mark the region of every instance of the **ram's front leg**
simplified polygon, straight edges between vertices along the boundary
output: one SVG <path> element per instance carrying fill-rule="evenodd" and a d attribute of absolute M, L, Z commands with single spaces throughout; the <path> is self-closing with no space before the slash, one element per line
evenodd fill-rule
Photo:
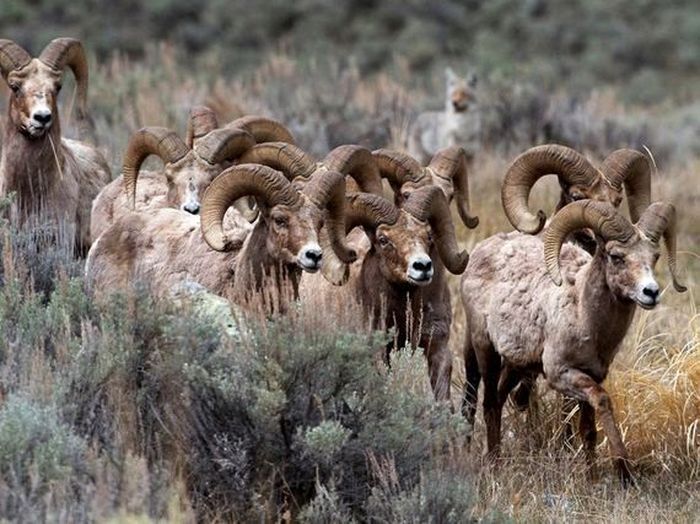
<path fill-rule="evenodd" d="M 600 419 L 603 430 L 609 442 L 611 454 L 623 486 L 627 486 L 634 483 L 630 470 L 629 458 L 618 427 L 614 417 L 610 397 L 603 387 L 598 384 L 593 378 L 581 371 L 574 369 L 566 369 L 559 374 L 546 373 L 551 386 L 562 393 L 588 403 L 593 408 L 595 416 Z M 585 445 L 587 449 L 587 456 L 593 443 L 593 438 L 589 428 L 590 424 L 596 419 L 590 417 L 591 413 L 582 411 L 582 416 L 585 416 L 586 420 L 583 428 L 587 434 Z"/>
<path fill-rule="evenodd" d="M 441 401 L 450 399 L 452 365 L 452 355 L 448 347 L 447 337 L 438 337 L 421 340 L 421 344 L 426 350 L 430 379 L 431 384 L 436 400 Z"/>

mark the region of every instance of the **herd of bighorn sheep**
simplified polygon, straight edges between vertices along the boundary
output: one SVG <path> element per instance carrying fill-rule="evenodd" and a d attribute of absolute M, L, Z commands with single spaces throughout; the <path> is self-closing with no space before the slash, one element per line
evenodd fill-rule
<path fill-rule="evenodd" d="M 69 37 L 53 40 L 36 59 L 11 40 L 0 40 L 0 71 L 11 90 L 0 164 L 0 195 L 12 195 L 17 221 L 33 216 L 71 226 L 78 255 L 85 256 L 86 283 L 97 298 L 146 281 L 152 292 L 166 299 L 182 283 L 194 282 L 244 308 L 258 298 L 271 312 L 284 313 L 290 300 L 302 300 L 306 293 L 331 293 L 346 285 L 376 328 L 394 332 L 394 341 L 383 354 L 388 365 L 393 347 L 423 347 L 435 398 L 449 400 L 453 357 L 448 347 L 452 318 L 448 272 L 461 277 L 461 297 L 467 320 L 463 414 L 473 424 L 481 381 L 489 454 L 498 455 L 502 407 L 510 394 L 517 407 L 525 408 L 539 374 L 549 386 L 580 405 L 579 431 L 588 462 L 593 465 L 598 417 L 623 484 L 632 480 L 629 461 L 607 392 L 601 385 L 639 307 L 652 310 L 660 300 L 660 287 L 653 274 L 663 238 L 675 290 L 686 291 L 677 279 L 674 206 L 651 200 L 651 167 L 646 155 L 625 148 L 611 153 L 598 169 L 578 152 L 561 145 L 537 145 L 515 158 L 504 176 L 501 195 L 504 212 L 516 231 L 496 234 L 477 244 L 470 256 L 458 246 L 450 205 L 454 200 L 461 223 L 471 230 L 480 223 L 469 207 L 468 166 L 472 156 L 456 144 L 437 150 L 425 164 L 402 152 L 349 145 L 338 147 L 319 162 L 300 148 L 283 124 L 267 118 L 247 115 L 220 127 L 214 112 L 204 106 L 192 109 L 185 141 L 172 130 L 149 126 L 134 132 L 123 155 L 122 174 L 113 180 L 106 161 L 94 146 L 62 137 L 57 102 L 64 70 L 69 67 L 76 78 L 78 129 L 89 127 L 87 108 L 88 70 L 82 43 Z M 531 188 L 544 175 L 557 175 L 562 190 L 555 214 L 548 220 L 543 211 L 533 213 L 528 204 Z M 161 171 L 141 172 L 142 163 L 153 154 L 163 162 Z M 629 220 L 619 209 L 625 193 Z M 320 270 L 324 278 L 308 276 Z"/>

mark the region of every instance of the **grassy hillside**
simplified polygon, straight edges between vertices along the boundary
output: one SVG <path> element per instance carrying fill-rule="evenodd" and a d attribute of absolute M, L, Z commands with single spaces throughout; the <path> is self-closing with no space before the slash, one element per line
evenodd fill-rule
<path fill-rule="evenodd" d="M 239 74 L 257 65 L 268 53 L 282 49 L 308 61 L 331 58 L 339 62 L 355 61 L 363 73 L 385 70 L 398 56 L 415 75 L 426 79 L 448 61 L 461 68 L 474 67 L 479 71 L 536 78 L 542 87 L 566 86 L 580 91 L 607 84 L 626 85 L 625 97 L 645 104 L 670 95 L 691 97 L 700 75 L 700 12 L 693 0 L 583 1 L 530 0 L 519 2 L 503 0 L 441 0 L 429 3 L 418 1 L 345 0 L 338 2 L 316 0 L 252 2 L 248 0 L 192 2 L 185 0 L 120 1 L 98 0 L 76 0 L 67 4 L 59 0 L 5 0 L 0 17 L 0 34 L 37 50 L 53 36 L 68 34 L 80 36 L 102 60 L 116 50 L 134 57 L 143 55 L 143 44 L 152 41 L 167 41 L 175 45 L 186 57 L 217 62 L 225 72 Z"/>
<path fill-rule="evenodd" d="M 81 34 L 92 52 L 90 102 L 100 144 L 116 176 L 129 133 L 144 125 L 168 125 L 183 135 L 189 107 L 205 102 L 217 111 L 221 124 L 247 112 L 270 115 L 290 125 L 302 146 L 318 156 L 342 142 L 403 148 L 408 125 L 422 109 L 443 107 L 442 63 L 475 64 L 481 75 L 479 98 L 484 124 L 484 146 L 469 173 L 473 207 L 482 221 L 474 232 L 457 225 L 460 243 L 468 249 L 493 233 L 511 229 L 500 207 L 499 189 L 503 173 L 516 154 L 536 143 L 551 139 L 575 146 L 596 162 L 619 146 L 648 147 L 658 166 L 651 183 L 655 199 L 671 200 L 678 208 L 679 267 L 689 293 L 674 293 L 664 261 L 658 264 L 663 303 L 653 311 L 639 312 L 606 381 L 637 476 L 638 489 L 620 490 L 602 436 L 598 446 L 600 479 L 588 481 L 581 447 L 563 445 L 559 397 L 543 388 L 528 416 L 505 408 L 503 458 L 495 467 L 483 460 L 485 433 L 479 416 L 470 447 L 463 419 L 447 406 L 434 404 L 421 351 L 403 351 L 389 371 L 376 365 L 376 351 L 387 335 L 369 332 L 357 309 L 335 297 L 302 304 L 287 319 L 266 319 L 255 313 L 244 315 L 210 299 L 157 304 L 143 288 L 98 307 L 84 290 L 82 261 L 74 260 L 61 231 L 45 223 L 18 230 L 12 220 L 0 220 L 0 516 L 11 521 L 284 521 L 463 522 L 467 519 L 490 521 L 694 522 L 700 512 L 700 325 L 698 319 L 700 263 L 700 105 L 691 94 L 698 65 L 697 14 L 689 2 L 590 2 L 584 3 L 534 2 L 475 2 L 401 3 L 305 1 L 237 11 L 229 2 L 209 2 L 198 12 L 188 2 L 74 2 L 6 0 L 0 13 L 0 37 L 14 37 L 36 51 L 54 34 Z M 461 357 L 464 317 L 457 295 L 458 277 L 450 277 L 454 306 L 451 346 L 455 359 L 453 402 L 458 405 L 463 374 Z M 550 211 L 556 201 L 557 182 L 545 181 L 535 190 L 534 203 Z M 72 135 L 69 81 L 63 90 L 62 127 Z M 6 85 L 0 81 L 0 127 L 5 124 Z M 217 37 L 203 39 L 202 27 Z M 149 43 L 165 37 L 174 43 Z"/>

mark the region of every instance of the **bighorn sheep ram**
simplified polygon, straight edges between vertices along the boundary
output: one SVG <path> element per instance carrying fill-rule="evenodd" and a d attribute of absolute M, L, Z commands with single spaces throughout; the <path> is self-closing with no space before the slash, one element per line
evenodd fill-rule
<path fill-rule="evenodd" d="M 635 223 L 651 201 L 651 166 L 646 156 L 636 150 L 622 149 L 612 152 L 604 161 L 600 169 L 595 168 L 583 155 L 568 147 L 554 144 L 532 147 L 515 159 L 507 171 L 502 187 L 502 204 L 507 217 L 514 227 L 523 233 L 538 234 L 544 226 L 547 217 L 541 209 L 534 215 L 528 207 L 529 192 L 540 178 L 549 174 L 557 174 L 561 190 L 557 210 L 572 202 L 587 199 L 610 203 L 617 208 L 622 204 L 623 188 L 626 195 L 631 222 Z M 528 376 L 513 392 L 512 399 L 516 408 L 522 410 L 527 408 L 534 384 Z M 596 249 L 595 239 L 586 231 L 577 231 L 572 234 L 572 240 L 590 253 L 594 253 Z M 468 376 L 467 383 L 476 391 L 478 387 L 478 378 L 474 384 Z M 470 369 L 476 369 L 476 363 L 470 359 L 467 364 Z"/>
<path fill-rule="evenodd" d="M 477 104 L 476 90 L 477 76 L 471 73 L 468 78 L 460 78 L 448 67 L 445 72 L 446 76 L 446 86 L 445 107 L 444 111 L 425 112 L 420 114 L 409 130 L 408 152 L 422 164 L 427 164 L 440 148 L 451 146 L 459 146 L 464 148 L 469 160 L 473 158 L 480 147 L 481 137 L 481 118 Z"/>
<path fill-rule="evenodd" d="M 469 258 L 465 251 L 459 251 L 447 202 L 441 190 L 433 185 L 415 190 L 400 208 L 380 196 L 367 193 L 349 194 L 346 198 L 346 230 L 350 231 L 357 226 L 361 226 L 370 239 L 371 247 L 362 260 L 355 263 L 361 267 L 353 269 L 346 287 L 354 297 L 364 308 L 376 329 L 396 329 L 395 340 L 386 347 L 385 359 L 388 364 L 391 348 L 409 345 L 424 348 L 428 362 L 431 386 L 437 400 L 449 400 L 452 365 L 452 356 L 447 346 L 451 322 L 451 308 L 449 292 L 446 283 L 446 269 L 455 274 L 461 274 Z M 307 292 L 339 293 L 338 289 L 322 283 L 316 285 L 310 284 Z"/>
<path fill-rule="evenodd" d="M 124 158 L 123 173 L 102 190 L 93 204 L 92 217 L 92 229 L 95 239 L 118 219 L 133 210 L 144 211 L 166 207 L 176 208 L 189 213 L 198 214 L 200 210 L 200 196 L 215 177 L 255 143 L 270 140 L 293 142 L 293 138 L 281 123 L 263 117 L 253 116 L 242 117 L 219 129 L 215 114 L 211 109 L 201 106 L 192 109 L 185 143 L 172 130 L 156 127 L 146 127 L 136 132 L 129 142 Z M 165 163 L 163 172 L 141 172 L 140 167 L 150 155 L 157 155 Z M 243 200 L 236 204 L 236 209 L 247 219 L 252 221 L 256 215 Z M 244 225 L 228 215 L 227 226 L 231 228 Z"/>
<path fill-rule="evenodd" d="M 283 174 L 268 167 L 254 164 L 240 164 L 224 171 L 209 185 L 203 197 L 200 229 L 200 217 L 166 208 L 145 213 L 136 212 L 126 215 L 109 227 L 90 251 L 86 266 L 87 280 L 94 290 L 103 293 L 128 286 L 130 282 L 139 277 L 150 283 L 157 295 L 168 295 L 175 286 L 186 281 L 195 281 L 211 291 L 237 302 L 245 302 L 253 294 L 261 292 L 266 278 L 276 279 L 278 290 L 289 285 L 295 295 L 298 290 L 298 281 L 301 271 L 315 272 L 320 268 L 323 252 L 317 239 L 324 219 L 331 245 L 340 259 L 350 263 L 357 255 L 344 244 L 344 176 L 338 173 L 325 172 L 311 178 L 301 191 L 296 190 Z M 261 213 L 251 232 L 242 238 L 223 228 L 224 215 L 235 200 L 248 196 L 255 196 Z"/>
<path fill-rule="evenodd" d="M 0 161 L 0 194 L 16 193 L 19 213 L 22 220 L 34 212 L 75 226 L 75 245 L 79 253 L 86 253 L 91 244 L 90 223 L 91 204 L 98 192 L 110 179 L 109 168 L 104 158 L 96 149 L 81 142 L 62 138 L 57 104 L 64 68 L 69 67 L 75 76 L 77 87 L 77 113 L 79 124 L 87 120 L 88 64 L 80 41 L 70 38 L 58 38 L 48 44 L 38 58 L 33 58 L 17 44 L 8 40 L 0 40 L 0 72 L 11 89 L 8 120 L 4 132 L 2 154 Z"/>
<path fill-rule="evenodd" d="M 397 328 L 395 344 L 399 347 L 412 344 L 424 348 L 428 361 L 431 385 L 437 400 L 450 399 L 452 356 L 448 347 L 452 312 L 445 268 L 453 274 L 461 274 L 467 264 L 468 256 L 466 251 L 459 251 L 447 202 L 440 188 L 432 186 L 415 190 L 400 208 L 375 195 L 359 194 L 352 200 L 347 219 L 347 228 L 361 224 L 370 239 L 372 247 L 363 260 L 359 276 L 351 282 L 357 296 L 376 320 L 385 318 L 385 329 Z"/>
<path fill-rule="evenodd" d="M 451 304 L 443 260 L 448 261 L 450 271 L 460 273 L 463 269 L 462 260 L 466 263 L 466 253 L 456 254 L 456 240 L 445 193 L 452 199 L 456 187 L 459 213 L 473 228 L 479 220 L 469 214 L 466 169 L 461 148 L 450 148 L 435 157 L 430 169 L 422 168 L 408 155 L 386 150 L 375 151 L 370 157 L 354 164 L 357 168 L 352 175 L 365 193 L 349 197 L 348 232 L 356 226 L 363 227 L 362 239 L 347 237 L 361 255 L 349 271 L 338 261 L 338 269 L 332 266 L 324 271 L 327 280 L 335 285 L 349 281 L 348 287 L 354 298 L 363 304 L 375 323 L 375 327 L 398 328 L 396 339 L 387 349 L 386 360 L 392 347 L 413 344 L 424 348 L 428 359 L 431 381 L 436 398 L 449 399 L 452 359 L 447 347 L 451 322 Z M 302 280 L 302 294 L 311 295 L 322 291 L 326 294 L 338 294 L 337 290 L 317 281 Z M 381 180 L 378 175 L 387 178 L 395 192 L 396 206 L 381 197 Z M 437 253 L 432 240 L 433 232 L 437 237 Z M 359 205 L 363 211 L 354 210 Z M 340 164 L 337 170 L 344 172 Z"/>
<path fill-rule="evenodd" d="M 596 440 L 595 417 L 600 419 L 623 484 L 631 480 L 627 454 L 612 412 L 610 398 L 601 385 L 631 323 L 637 305 L 645 309 L 653 309 L 659 302 L 659 288 L 653 273 L 659 254 L 659 239 L 664 238 L 675 289 L 680 292 L 687 290 L 678 282 L 676 274 L 675 209 L 669 204 L 657 202 L 646 208 L 634 226 L 609 203 L 584 200 L 569 204 L 557 213 L 544 233 L 544 238 L 520 233 L 499 234 L 478 243 L 462 278 L 461 290 L 468 326 L 465 342 L 465 362 L 474 353 L 485 386 L 483 404 L 489 453 L 499 452 L 501 411 L 510 390 L 524 374 L 543 373 L 551 388 L 579 401 L 581 410 L 579 428 L 588 462 L 592 467 Z M 569 234 L 584 228 L 594 231 L 597 247 L 593 255 L 565 240 Z M 475 406 L 475 392 L 466 383 L 464 403 L 469 407 Z M 475 407 L 465 410 L 469 421 L 473 423 Z"/>
<path fill-rule="evenodd" d="M 577 200 L 590 199 L 609 203 L 618 208 L 622 201 L 623 187 L 627 197 L 630 217 L 634 223 L 651 201 L 651 167 L 646 156 L 636 150 L 622 149 L 612 152 L 604 161 L 600 169 L 595 168 L 583 155 L 568 147 L 554 144 L 532 147 L 517 157 L 508 169 L 502 187 L 502 201 L 504 210 L 508 219 L 515 228 L 524 233 L 538 234 L 545 225 L 546 217 L 544 211 L 540 210 L 534 215 L 528 207 L 529 193 L 536 182 L 542 177 L 549 174 L 557 174 L 561 188 L 561 195 L 556 210 L 560 210 L 567 204 Z"/>
<path fill-rule="evenodd" d="M 332 150 L 321 162 L 317 162 L 303 150 L 291 144 L 270 142 L 256 145 L 241 156 L 240 162 L 254 163 L 269 166 L 282 172 L 297 185 L 303 184 L 316 174 L 326 171 L 336 171 L 346 176 L 346 187 L 353 191 L 357 190 L 373 194 L 381 195 L 383 190 L 378 168 L 370 151 L 363 147 L 355 145 L 343 145 Z M 319 240 L 326 254 L 321 270 L 325 279 L 337 286 L 346 282 L 349 275 L 349 267 L 336 256 L 333 250 L 329 249 L 329 240 L 325 230 L 322 229 Z M 347 239 L 356 251 L 363 254 L 366 250 L 360 239 L 352 235 Z"/>

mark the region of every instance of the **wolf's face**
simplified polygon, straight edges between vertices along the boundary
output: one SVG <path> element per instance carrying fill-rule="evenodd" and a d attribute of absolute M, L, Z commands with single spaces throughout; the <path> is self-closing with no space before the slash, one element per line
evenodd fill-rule
<path fill-rule="evenodd" d="M 447 68 L 445 72 L 446 76 L 446 100 L 447 110 L 459 113 L 468 111 L 476 105 L 476 93 L 477 77 L 473 73 L 466 77 L 457 76 L 451 68 Z"/>

